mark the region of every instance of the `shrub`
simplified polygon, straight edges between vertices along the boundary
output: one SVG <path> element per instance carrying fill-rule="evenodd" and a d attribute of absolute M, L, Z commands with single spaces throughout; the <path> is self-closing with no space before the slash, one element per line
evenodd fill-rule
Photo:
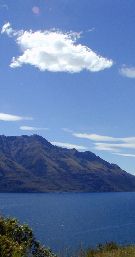
<path fill-rule="evenodd" d="M 57 256 L 53 254 L 50 249 L 46 248 L 43 246 L 36 240 L 32 231 L 27 225 L 21 225 L 18 221 L 18 220 L 11 218 L 6 218 L 0 217 L 0 257 L 55 257 Z"/>

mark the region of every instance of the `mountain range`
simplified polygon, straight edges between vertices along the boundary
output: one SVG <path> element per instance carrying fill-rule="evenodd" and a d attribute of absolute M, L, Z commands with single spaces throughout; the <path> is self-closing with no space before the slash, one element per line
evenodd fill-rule
<path fill-rule="evenodd" d="M 132 175 L 123 170 L 116 164 L 111 164 L 97 156 L 93 153 L 89 151 L 84 152 L 80 152 L 75 149 L 68 149 L 55 146 L 42 137 L 37 135 L 27 136 L 26 135 L 20 136 L 8 136 L 0 135 L 0 192 L 66 192 L 70 191 L 79 192 L 110 192 L 131 191 L 135 191 L 135 176 Z"/>

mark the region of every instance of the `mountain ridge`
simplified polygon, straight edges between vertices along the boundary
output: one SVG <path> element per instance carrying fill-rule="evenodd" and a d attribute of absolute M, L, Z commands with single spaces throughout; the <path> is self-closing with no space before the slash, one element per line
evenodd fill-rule
<path fill-rule="evenodd" d="M 93 153 L 89 151 L 84 152 L 80 152 L 75 149 L 68 149 L 59 147 L 53 145 L 44 138 L 38 135 L 7 136 L 1 135 L 0 138 L 0 192 L 69 192 L 100 192 L 131 191 L 135 191 L 135 176 L 132 175 L 121 169 L 118 165 L 109 163 Z"/>

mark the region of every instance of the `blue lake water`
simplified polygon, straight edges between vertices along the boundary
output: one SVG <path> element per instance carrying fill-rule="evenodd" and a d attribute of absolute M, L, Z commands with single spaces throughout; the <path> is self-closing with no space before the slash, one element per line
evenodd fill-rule
<path fill-rule="evenodd" d="M 121 244 L 135 243 L 135 193 L 48 193 L 40 194 L 32 193 L 34 194 L 26 193 L 24 194 L 0 193 L 0 211 L 2 215 L 17 217 L 22 222 L 28 223 L 33 229 L 37 238 L 46 245 L 51 247 L 53 250 L 58 251 L 66 248 L 67 247 L 74 250 L 78 248 L 81 244 L 85 247 L 95 246 L 96 244 L 112 240 Z"/>

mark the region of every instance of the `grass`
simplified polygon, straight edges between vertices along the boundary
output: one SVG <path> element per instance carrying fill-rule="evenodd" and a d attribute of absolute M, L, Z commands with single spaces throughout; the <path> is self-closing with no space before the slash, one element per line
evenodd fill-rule
<path fill-rule="evenodd" d="M 96 250 L 92 249 L 87 250 L 83 255 L 83 253 L 79 256 L 77 257 L 81 257 L 82 254 L 82 257 L 135 257 L 135 246 L 124 246 L 126 247 L 119 246 L 116 244 L 112 242 L 104 245 L 99 245 Z"/>
<path fill-rule="evenodd" d="M 85 256 L 88 257 L 135 257 L 135 247 L 129 246 L 130 247 L 126 247 L 115 250 L 106 251 L 94 253 L 88 252 L 87 253 Z"/>
<path fill-rule="evenodd" d="M 114 243 L 115 242 L 109 242 L 111 243 L 107 243 L 104 245 L 100 245 L 95 249 L 89 249 L 85 251 L 86 250 L 81 249 L 76 253 L 72 254 L 67 251 L 63 252 L 63 255 L 62 253 L 57 255 L 57 257 L 135 257 L 135 245 L 127 246 L 120 246 Z"/>

